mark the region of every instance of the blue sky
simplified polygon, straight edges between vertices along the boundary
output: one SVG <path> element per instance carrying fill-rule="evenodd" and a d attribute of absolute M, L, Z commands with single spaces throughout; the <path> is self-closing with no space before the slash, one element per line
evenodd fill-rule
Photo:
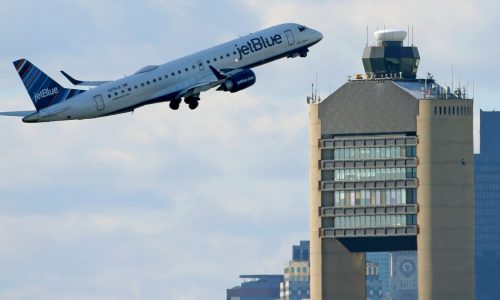
<path fill-rule="evenodd" d="M 279 273 L 291 253 L 291 245 L 308 237 L 307 109 L 305 99 L 317 74 L 320 92 L 323 98 L 343 84 L 349 75 L 362 72 L 361 54 L 366 42 L 366 25 L 370 27 L 370 44 L 375 28 L 414 28 L 414 40 L 421 54 L 420 76 L 430 72 L 442 83 L 451 82 L 451 64 L 455 65 L 455 81 L 475 83 L 476 110 L 498 108 L 498 78 L 500 45 L 498 38 L 500 3 L 496 1 L 420 1 L 279 1 L 275 0 L 209 1 L 186 0 L 112 1 L 1 1 L 0 6 L 0 110 L 31 109 L 32 103 L 10 62 L 25 56 L 63 85 L 70 85 L 58 72 L 63 69 L 78 78 L 93 80 L 108 80 L 132 73 L 144 65 L 165 62 L 250 32 L 283 22 L 299 22 L 323 32 L 325 39 L 313 48 L 306 59 L 285 59 L 255 69 L 258 84 L 235 95 L 212 91 L 204 94 L 196 112 L 183 107 L 178 111 L 171 111 L 165 103 L 139 109 L 135 113 L 94 120 L 41 124 L 24 124 L 14 118 L 0 118 L 1 154 L 0 171 L 0 299 L 224 299 L 226 289 L 239 283 L 238 274 Z"/>

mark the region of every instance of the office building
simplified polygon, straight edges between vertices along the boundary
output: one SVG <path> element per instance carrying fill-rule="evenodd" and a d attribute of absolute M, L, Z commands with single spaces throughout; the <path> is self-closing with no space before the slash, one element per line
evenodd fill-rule
<path fill-rule="evenodd" d="M 418 288 L 417 257 L 415 251 L 400 251 L 390 253 L 391 258 L 390 287 L 389 299 L 400 300 L 418 300 Z"/>
<path fill-rule="evenodd" d="M 280 300 L 302 300 L 309 299 L 310 292 L 309 285 L 309 272 L 310 268 L 309 263 L 309 241 L 300 241 L 300 244 L 292 246 L 292 259 L 285 265 L 284 272 L 284 280 L 280 285 Z"/>
<path fill-rule="evenodd" d="M 283 275 L 239 275 L 243 279 L 243 283 L 239 286 L 237 286 L 227 290 L 226 297 L 227 300 L 280 300 L 280 283 L 283 281 L 284 277 Z"/>
<path fill-rule="evenodd" d="M 370 252 L 366 254 L 366 258 L 367 264 L 371 262 L 377 265 L 378 269 L 378 279 L 381 283 L 381 290 L 383 294 L 383 299 L 388 299 L 390 292 L 390 285 L 391 257 L 390 252 Z M 367 287 L 367 291 L 369 290 L 369 281 L 367 276 L 366 281 Z M 367 293 L 367 299 L 369 298 L 369 294 Z"/>
<path fill-rule="evenodd" d="M 308 241 L 300 241 L 299 245 L 293 245 L 292 248 L 292 260 L 295 261 L 309 261 L 309 252 L 310 242 Z"/>
<path fill-rule="evenodd" d="M 379 265 L 374 262 L 367 261 L 366 266 L 366 300 L 382 300 L 387 298 L 384 298 L 383 284 L 379 277 Z"/>
<path fill-rule="evenodd" d="M 499 281 L 500 275 L 500 132 L 500 112 L 494 112 L 480 111 L 480 154 L 475 154 L 475 190 L 476 212 L 476 295 L 476 300 L 483 300 L 496 299 L 500 298 L 500 285 Z"/>
<path fill-rule="evenodd" d="M 429 75 L 422 79 L 416 78 L 420 57 L 416 47 L 402 44 L 407 34 L 403 31 L 383 30 L 376 33 L 377 45 L 366 48 L 363 54 L 364 74 L 358 74 L 321 102 L 309 98 L 310 130 L 310 291 L 312 300 L 327 299 L 359 300 L 365 298 L 366 252 L 405 251 L 417 250 L 418 299 L 474 299 L 474 188 L 472 119 L 473 103 L 460 88 L 454 91 L 441 86 Z"/>

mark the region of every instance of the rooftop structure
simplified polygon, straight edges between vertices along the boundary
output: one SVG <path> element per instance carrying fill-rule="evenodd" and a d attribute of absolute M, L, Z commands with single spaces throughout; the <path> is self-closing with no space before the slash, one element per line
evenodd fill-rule
<path fill-rule="evenodd" d="M 280 295 L 280 282 L 283 282 L 284 276 L 282 275 L 240 275 L 239 277 L 243 279 L 243 283 L 239 286 L 237 286 L 227 290 L 227 300 L 275 300 L 279 299 Z"/>

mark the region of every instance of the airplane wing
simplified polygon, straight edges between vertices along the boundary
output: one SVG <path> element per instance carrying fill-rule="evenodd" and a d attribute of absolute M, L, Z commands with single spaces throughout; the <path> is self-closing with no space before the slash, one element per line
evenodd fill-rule
<path fill-rule="evenodd" d="M 204 82 L 199 82 L 183 90 L 178 94 L 176 98 L 179 99 L 183 97 L 188 98 L 192 96 L 199 95 L 200 93 L 221 85 L 228 77 L 228 76 L 222 73 L 210 65 L 209 67 L 215 76 L 216 80 L 208 80 Z"/>
<path fill-rule="evenodd" d="M 10 111 L 8 112 L 0 112 L 0 115 L 5 116 L 22 117 L 24 117 L 31 114 L 35 113 L 37 111 Z"/>
<path fill-rule="evenodd" d="M 73 85 L 80 86 L 88 86 L 93 87 L 102 85 L 111 81 L 83 81 L 75 79 L 65 72 L 61 70 L 61 72 Z"/>
<path fill-rule="evenodd" d="M 176 98 L 178 99 L 183 97 L 186 98 L 196 95 L 198 95 L 202 92 L 204 92 L 210 89 L 220 85 L 224 80 L 217 80 L 217 81 L 202 83 L 198 83 L 189 87 L 185 89 L 180 92 L 179 93 Z"/>

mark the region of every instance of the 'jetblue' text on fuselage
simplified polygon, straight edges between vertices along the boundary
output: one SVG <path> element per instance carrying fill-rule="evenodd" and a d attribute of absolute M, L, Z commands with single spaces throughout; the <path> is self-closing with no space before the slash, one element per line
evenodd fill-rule
<path fill-rule="evenodd" d="M 241 46 L 235 45 L 238 51 L 239 55 L 238 61 L 240 60 L 246 55 L 250 53 L 257 52 L 265 48 L 271 47 L 275 45 L 280 44 L 283 42 L 281 34 L 276 34 L 276 35 L 264 38 L 264 37 L 253 38 L 244 45 Z"/>

